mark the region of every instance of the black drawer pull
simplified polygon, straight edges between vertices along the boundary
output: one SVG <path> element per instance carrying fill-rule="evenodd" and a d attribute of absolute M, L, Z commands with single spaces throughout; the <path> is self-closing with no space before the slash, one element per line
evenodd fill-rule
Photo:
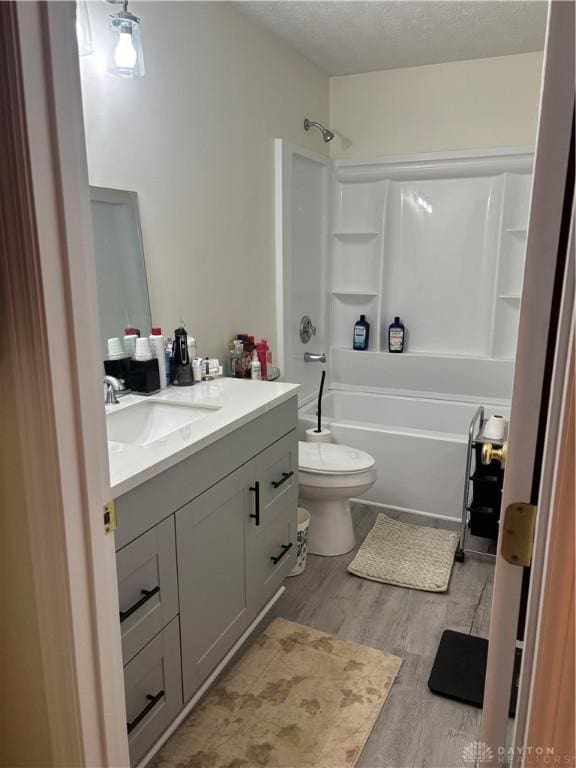
<path fill-rule="evenodd" d="M 271 556 L 270 559 L 275 566 L 288 552 L 292 548 L 293 544 L 291 541 L 289 544 L 284 545 L 283 544 L 281 548 L 282 550 L 280 554 L 276 556 Z"/>
<path fill-rule="evenodd" d="M 257 480 L 253 486 L 249 487 L 249 490 L 255 494 L 255 507 L 254 512 L 249 515 L 250 518 L 255 520 L 255 525 L 258 526 L 260 525 L 260 484 Z"/>
<path fill-rule="evenodd" d="M 158 585 L 149 591 L 145 589 L 141 590 L 142 597 L 134 604 L 130 608 L 125 611 L 120 611 L 120 622 L 122 623 L 160 591 L 160 587 Z"/>
<path fill-rule="evenodd" d="M 275 489 L 279 487 L 294 475 L 294 471 L 291 471 L 287 472 L 283 472 L 282 475 L 282 479 L 278 481 L 272 481 L 271 485 L 275 488 Z"/>
<path fill-rule="evenodd" d="M 144 708 L 132 721 L 127 723 L 127 730 L 128 734 L 139 724 L 154 707 L 164 696 L 164 690 L 160 690 L 156 695 L 147 695 L 148 704 Z"/>

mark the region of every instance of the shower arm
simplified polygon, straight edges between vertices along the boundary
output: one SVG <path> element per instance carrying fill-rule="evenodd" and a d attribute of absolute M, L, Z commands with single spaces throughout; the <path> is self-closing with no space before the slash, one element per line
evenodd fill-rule
<path fill-rule="evenodd" d="M 320 129 L 322 131 L 326 130 L 324 126 L 318 122 L 314 121 L 310 121 L 309 119 L 305 119 L 304 124 L 305 130 L 309 130 L 310 127 L 316 127 Z"/>

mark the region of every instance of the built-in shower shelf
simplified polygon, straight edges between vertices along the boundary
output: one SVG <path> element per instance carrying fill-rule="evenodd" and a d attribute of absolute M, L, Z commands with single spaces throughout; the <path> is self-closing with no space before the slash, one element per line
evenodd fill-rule
<path fill-rule="evenodd" d="M 527 227 L 512 227 L 510 228 L 505 228 L 507 233 L 517 237 L 522 237 L 520 238 L 526 237 L 527 233 Z"/>
<path fill-rule="evenodd" d="M 521 298 L 521 294 L 517 293 L 509 293 L 507 294 L 500 294 L 499 297 L 500 299 L 510 301 L 519 302 Z"/>
<path fill-rule="evenodd" d="M 380 235 L 380 231 L 371 231 L 366 230 L 362 231 L 334 231 L 333 236 L 343 241 L 348 240 L 368 240 L 376 238 Z"/>
<path fill-rule="evenodd" d="M 343 290 L 333 289 L 332 294 L 337 296 L 366 297 L 373 297 L 378 295 L 376 291 L 358 290 L 351 290 L 349 289 Z"/>

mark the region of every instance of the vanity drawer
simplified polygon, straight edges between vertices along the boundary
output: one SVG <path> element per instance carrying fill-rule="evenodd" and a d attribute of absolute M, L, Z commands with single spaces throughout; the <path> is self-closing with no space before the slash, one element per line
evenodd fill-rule
<path fill-rule="evenodd" d="M 122 549 L 117 552 L 117 565 L 119 600 L 123 658 L 125 664 L 171 621 L 178 614 L 178 596 L 174 518 L 171 516 Z"/>
<path fill-rule="evenodd" d="M 296 510 L 298 493 L 298 443 L 296 434 L 294 430 L 273 444 L 255 458 L 255 475 L 259 485 L 260 520 L 261 525 L 265 526 L 272 521 L 278 508 L 292 504 Z"/>
<path fill-rule="evenodd" d="M 182 707 L 181 672 L 179 633 L 179 621 L 176 617 L 165 629 L 149 642 L 124 668 L 127 726 L 131 766 L 136 765 L 177 715 Z"/>

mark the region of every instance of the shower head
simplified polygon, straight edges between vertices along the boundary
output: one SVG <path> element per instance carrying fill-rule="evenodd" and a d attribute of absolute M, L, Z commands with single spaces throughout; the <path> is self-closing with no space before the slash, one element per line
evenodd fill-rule
<path fill-rule="evenodd" d="M 327 143 L 331 141 L 335 136 L 333 132 L 318 122 L 314 121 L 311 121 L 307 118 L 305 118 L 304 123 L 304 127 L 306 131 L 309 131 L 312 126 L 317 127 L 321 131 L 323 140 Z"/>

